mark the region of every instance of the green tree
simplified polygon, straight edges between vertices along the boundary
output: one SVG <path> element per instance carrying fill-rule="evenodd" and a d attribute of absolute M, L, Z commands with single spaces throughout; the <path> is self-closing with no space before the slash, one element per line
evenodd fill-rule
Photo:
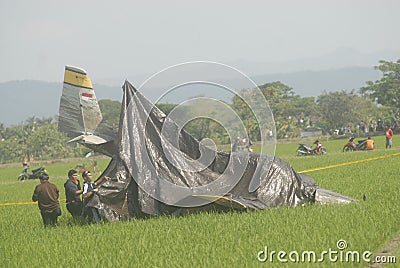
<path fill-rule="evenodd" d="M 277 82 L 269 83 L 259 86 L 259 88 L 267 101 L 273 114 L 278 138 L 289 137 L 293 137 L 298 135 L 297 123 L 302 119 L 314 117 L 315 118 L 319 117 L 316 103 L 313 97 L 302 98 L 294 93 L 292 88 L 278 81 Z M 254 115 L 248 106 L 239 96 L 234 96 L 232 107 L 239 114 L 250 133 L 250 138 L 253 140 L 257 140 L 261 139 L 258 125 Z M 241 91 L 241 95 L 245 96 L 253 101 L 257 102 L 257 99 L 253 98 L 253 89 L 245 89 Z M 261 123 L 261 128 L 271 129 L 270 125 Z"/>
<path fill-rule="evenodd" d="M 285 117 L 290 115 L 287 108 L 287 104 L 298 97 L 294 92 L 292 88 L 284 84 L 279 81 L 275 82 L 269 83 L 259 86 L 259 87 L 269 104 L 274 116 L 283 116 Z"/>
<path fill-rule="evenodd" d="M 318 97 L 317 102 L 321 115 L 321 126 L 327 129 L 335 129 L 348 126 L 353 127 L 357 125 L 362 121 L 367 122 L 371 121 L 375 116 L 377 112 L 377 106 L 370 100 L 362 96 L 357 95 L 354 91 L 349 92 L 343 91 L 324 93 Z"/>
<path fill-rule="evenodd" d="M 221 144 L 229 142 L 229 136 L 225 128 L 231 129 L 232 121 L 228 114 L 221 110 L 219 104 L 205 100 L 199 99 L 195 99 L 194 102 L 189 105 L 185 106 L 179 106 L 179 109 L 174 111 L 178 117 L 192 119 L 184 125 L 183 129 L 194 137 L 200 141 L 206 138 L 212 139 L 216 144 Z"/>
<path fill-rule="evenodd" d="M 380 104 L 391 108 L 393 112 L 393 119 L 400 117 L 400 59 L 395 62 L 383 61 L 379 61 L 380 65 L 376 66 L 375 65 L 375 69 L 381 71 L 383 75 L 381 79 L 375 82 L 369 81 L 366 82 L 367 86 L 361 88 L 360 91 L 363 94 L 367 96 L 373 101 L 375 101 Z"/>
<path fill-rule="evenodd" d="M 163 103 L 159 103 L 155 105 L 157 106 L 157 107 L 167 115 L 177 106 L 177 104 Z"/>
<path fill-rule="evenodd" d="M 29 159 L 35 159 L 62 158 L 69 157 L 68 147 L 66 144 L 67 139 L 62 134 L 57 131 L 57 126 L 54 122 L 53 124 L 48 124 L 38 127 L 36 131 L 30 135 L 27 139 L 26 146 L 26 150 L 29 154 Z"/>
<path fill-rule="evenodd" d="M 103 122 L 115 128 L 118 127 L 119 123 L 120 114 L 121 108 L 121 102 L 117 101 L 109 100 L 99 100 L 99 106 L 102 113 L 103 118 Z"/>
<path fill-rule="evenodd" d="M 41 119 L 29 118 L 24 125 L 23 125 L 2 129 L 3 133 L 2 134 L 3 137 L 0 141 L 0 163 L 16 162 L 26 160 L 30 161 L 35 160 L 42 160 L 58 158 L 76 157 L 82 155 L 84 150 L 83 146 L 72 144 L 68 144 L 65 142 L 69 139 L 58 132 L 56 123 L 49 123 L 53 120 L 48 119 Z"/>

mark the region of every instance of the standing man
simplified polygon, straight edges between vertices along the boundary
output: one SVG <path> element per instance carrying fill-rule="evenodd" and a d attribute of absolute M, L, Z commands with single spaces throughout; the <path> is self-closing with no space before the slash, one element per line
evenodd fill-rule
<path fill-rule="evenodd" d="M 389 127 L 391 126 L 387 126 L 386 131 L 386 150 L 388 147 L 392 148 L 392 140 L 393 132 L 391 128 Z"/>
<path fill-rule="evenodd" d="M 82 173 L 82 176 L 85 180 L 83 188 L 83 215 L 84 217 L 88 216 L 88 223 L 90 224 L 94 222 L 99 223 L 100 223 L 102 214 L 97 208 L 89 206 L 88 204 L 89 202 L 99 190 L 97 187 L 102 183 L 104 182 L 104 180 L 108 181 L 111 179 L 110 178 L 106 176 L 99 179 L 94 182 L 92 182 L 92 177 L 93 177 L 90 171 L 86 170 Z"/>
<path fill-rule="evenodd" d="M 79 178 L 79 175 L 77 171 L 72 169 L 68 171 L 68 178 L 64 185 L 65 190 L 66 202 L 66 207 L 69 212 L 73 217 L 75 219 L 79 218 L 81 216 L 82 212 L 82 202 L 80 196 L 83 192 L 83 189 L 81 189 Z"/>
<path fill-rule="evenodd" d="M 57 225 L 57 219 L 61 214 L 59 203 L 59 191 L 56 185 L 49 182 L 49 176 L 46 174 L 41 174 L 39 178 L 40 180 L 40 184 L 36 186 L 32 197 L 32 201 L 38 201 L 38 206 L 40 210 L 43 222 L 45 227 Z"/>

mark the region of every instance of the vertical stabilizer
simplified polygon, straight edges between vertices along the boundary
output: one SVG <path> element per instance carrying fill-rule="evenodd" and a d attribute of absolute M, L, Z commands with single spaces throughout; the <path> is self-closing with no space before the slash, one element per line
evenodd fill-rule
<path fill-rule="evenodd" d="M 59 118 L 58 127 L 59 131 L 65 133 L 70 137 L 76 137 L 83 134 L 85 135 L 89 134 L 93 134 L 96 129 L 102 120 L 102 115 L 93 88 L 92 83 L 85 70 L 76 67 L 66 66 L 65 69 L 62 95 L 60 101 Z"/>

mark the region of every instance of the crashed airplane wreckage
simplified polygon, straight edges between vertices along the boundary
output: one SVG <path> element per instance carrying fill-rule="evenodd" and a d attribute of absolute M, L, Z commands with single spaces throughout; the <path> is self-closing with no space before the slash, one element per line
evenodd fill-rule
<path fill-rule="evenodd" d="M 60 102 L 58 130 L 71 138 L 70 142 L 77 142 L 93 150 L 111 157 L 111 161 L 101 176 L 109 176 L 111 180 L 102 184 L 98 192 L 89 204 L 103 210 L 107 219 L 112 221 L 161 215 L 178 215 L 201 211 L 216 210 L 235 210 L 242 211 L 264 209 L 280 206 L 296 206 L 314 202 L 323 203 L 348 203 L 354 201 L 354 199 L 320 188 L 311 177 L 298 173 L 286 162 L 274 156 L 256 153 L 230 153 L 215 151 L 205 147 L 185 131 L 170 132 L 178 138 L 179 146 L 175 146 L 162 136 L 162 128 L 166 121 L 166 115 L 150 102 L 126 80 L 123 86 L 123 97 L 118 131 L 102 123 L 102 116 L 91 81 L 84 70 L 66 65 L 64 77 L 63 90 Z M 214 153 L 214 161 L 202 168 L 196 161 L 204 151 Z M 245 169 L 239 171 L 233 167 L 245 165 Z M 173 157 L 174 166 L 169 160 Z M 235 178 L 233 187 L 231 178 Z M 252 182 L 254 176 L 256 184 Z"/>

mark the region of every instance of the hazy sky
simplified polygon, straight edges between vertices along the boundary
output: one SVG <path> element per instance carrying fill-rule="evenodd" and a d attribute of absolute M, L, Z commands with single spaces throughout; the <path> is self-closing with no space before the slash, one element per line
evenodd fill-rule
<path fill-rule="evenodd" d="M 83 0 L 78 1 L 30 0 L 3 0 L 0 9 L 0 82 L 12 80 L 31 79 L 52 81 L 63 81 L 64 64 L 79 66 L 89 71 L 92 80 L 152 73 L 174 64 L 196 60 L 207 60 L 233 64 L 238 61 L 261 62 L 285 62 L 307 57 L 316 57 L 345 48 L 355 49 L 361 53 L 379 53 L 383 51 L 400 51 L 399 17 L 400 1 L 394 0 L 371 1 L 367 0 L 354 1 L 348 0 L 323 1 L 319 0 L 286 1 L 157 1 L 115 1 Z"/>

